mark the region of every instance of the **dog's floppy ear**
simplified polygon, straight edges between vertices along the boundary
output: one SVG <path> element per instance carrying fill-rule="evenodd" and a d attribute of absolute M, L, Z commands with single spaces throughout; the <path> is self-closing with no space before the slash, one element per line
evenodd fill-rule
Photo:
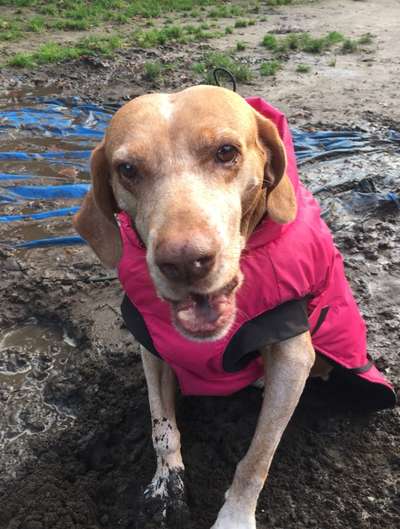
<path fill-rule="evenodd" d="M 293 221 L 296 217 L 297 211 L 297 206 L 295 193 L 291 182 L 286 172 L 287 163 L 285 148 L 276 127 L 271 120 L 265 118 L 256 111 L 256 118 L 257 122 L 259 139 L 267 155 L 267 160 L 264 170 L 264 184 L 267 194 L 267 202 L 266 207 L 268 215 L 272 220 L 278 223 L 283 224 Z"/>
<path fill-rule="evenodd" d="M 113 268 L 116 267 L 120 259 L 122 251 L 122 245 L 118 226 L 115 219 L 114 215 L 118 210 L 112 190 L 110 181 L 109 168 L 105 152 L 104 141 L 100 145 L 95 148 L 92 154 L 90 163 L 92 179 L 92 188 L 85 198 L 78 213 L 74 216 L 73 221 L 74 226 L 77 231 L 88 243 L 105 266 Z"/>

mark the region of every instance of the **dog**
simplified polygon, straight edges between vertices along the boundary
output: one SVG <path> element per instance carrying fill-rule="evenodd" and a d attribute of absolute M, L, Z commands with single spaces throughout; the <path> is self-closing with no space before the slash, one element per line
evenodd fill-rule
<path fill-rule="evenodd" d="M 124 105 L 113 117 L 103 140 L 91 156 L 92 187 L 74 220 L 75 227 L 106 266 L 117 267 L 125 295 L 121 310 L 127 326 L 142 345 L 142 357 L 152 420 L 152 438 L 157 460 L 155 476 L 145 492 L 146 501 L 160 501 L 165 520 L 172 509 L 184 505 L 184 470 L 174 404 L 177 379 L 183 394 L 228 395 L 264 377 L 264 398 L 256 430 L 246 456 L 237 465 L 234 478 L 212 529 L 256 529 L 256 502 L 265 482 L 278 443 L 296 407 L 310 374 L 327 378 L 335 365 L 340 365 L 368 387 L 379 387 L 382 407 L 394 405 L 393 389 L 366 356 L 365 327 L 344 275 L 341 257 L 324 222 L 320 218 L 318 204 L 298 180 L 294 152 L 285 116 L 259 98 L 244 99 L 237 94 L 221 87 L 195 86 L 173 94 L 152 94 L 141 96 Z"/>

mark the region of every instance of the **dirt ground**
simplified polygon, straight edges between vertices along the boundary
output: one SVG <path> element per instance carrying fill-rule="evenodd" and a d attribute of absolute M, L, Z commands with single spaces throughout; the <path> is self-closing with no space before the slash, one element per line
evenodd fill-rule
<path fill-rule="evenodd" d="M 0 246 L 0 529 L 144 529 L 136 523 L 141 493 L 155 470 L 146 387 L 137 347 L 124 327 L 119 312 L 122 289 L 85 246 L 13 251 Z M 337 409 L 334 388 L 315 384 L 308 387 L 280 445 L 257 510 L 258 529 L 395 529 L 400 527 L 400 408 L 374 413 Z M 240 30 L 249 47 L 240 54 L 243 61 L 256 66 L 265 52 L 256 44 L 267 31 L 305 31 L 322 34 L 334 30 L 353 37 L 370 31 L 375 37 L 370 49 L 336 57 L 336 66 L 331 68 L 332 52 L 313 56 L 296 53 L 272 80 L 256 77 L 252 84 L 238 86 L 241 95 L 260 95 L 286 112 L 292 125 L 322 129 L 357 126 L 368 132 L 386 135 L 389 129 L 400 131 L 398 80 L 400 72 L 400 3 L 395 0 L 377 1 L 329 0 L 302 5 L 283 7 L 268 12 L 268 21 Z M 400 192 L 400 163 L 398 146 L 389 145 L 382 150 L 301 166 L 303 181 L 318 194 L 325 217 L 344 256 L 347 273 L 369 328 L 370 353 L 382 371 L 400 389 L 400 246 L 399 210 L 394 206 L 354 208 L 352 194 L 366 178 L 382 192 Z M 161 89 L 170 91 L 199 81 L 189 67 L 204 50 L 204 44 L 149 50 L 132 49 L 119 52 L 114 60 L 83 59 L 61 65 L 44 66 L 34 71 L 0 70 L 1 106 L 22 104 L 27 93 L 78 95 L 93 102 L 119 102 L 144 92 Z M 229 398 L 178 398 L 178 408 L 192 529 L 208 529 L 215 520 L 236 465 L 250 443 L 261 402 L 260 390 L 251 387 Z M 140 73 L 144 61 L 151 57 L 173 58 L 180 66 L 157 84 L 148 83 Z M 232 45 L 231 35 L 206 44 L 219 50 Z M 49 222 L 50 229 L 72 232 L 64 219 Z M 297 63 L 312 63 L 312 73 L 303 76 L 295 72 Z M 9 239 L 10 227 L 0 224 L 0 241 Z M 36 227 L 28 226 L 25 233 L 33 234 Z"/>

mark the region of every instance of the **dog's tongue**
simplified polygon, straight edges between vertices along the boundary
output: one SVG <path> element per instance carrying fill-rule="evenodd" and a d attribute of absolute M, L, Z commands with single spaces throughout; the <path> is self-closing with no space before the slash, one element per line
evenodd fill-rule
<path fill-rule="evenodd" d="M 192 294 L 189 298 L 173 305 L 173 310 L 175 323 L 187 333 L 196 337 L 204 337 L 211 336 L 218 333 L 222 329 L 223 329 L 231 318 L 234 308 L 229 296 L 225 294 L 215 296 Z"/>

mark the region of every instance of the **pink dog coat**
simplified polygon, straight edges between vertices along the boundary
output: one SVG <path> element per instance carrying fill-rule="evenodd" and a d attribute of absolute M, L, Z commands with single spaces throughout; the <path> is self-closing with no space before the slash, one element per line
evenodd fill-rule
<path fill-rule="evenodd" d="M 119 264 L 119 278 L 126 293 L 121 312 L 128 328 L 142 345 L 168 363 L 176 374 L 182 392 L 187 395 L 227 395 L 244 388 L 263 376 L 263 365 L 258 353 L 260 347 L 292 337 L 310 329 L 315 350 L 352 378 L 363 382 L 363 386 L 371 389 L 376 409 L 395 405 L 395 394 L 391 385 L 366 356 L 366 329 L 345 277 L 341 255 L 333 243 L 332 237 L 320 214 L 320 206 L 299 180 L 292 140 L 285 116 L 260 98 L 253 97 L 246 100 L 252 107 L 275 123 L 286 149 L 288 164 L 287 171 L 296 192 L 298 207 L 297 218 L 289 224 L 280 225 L 267 218 L 263 220 L 250 237 L 241 257 L 240 265 L 244 276 L 244 283 L 237 293 L 237 310 L 235 322 L 225 337 L 213 342 L 194 342 L 183 337 L 171 323 L 169 305 L 157 297 L 145 260 L 146 251 L 138 238 L 127 213 L 119 214 L 120 229 L 123 242 L 123 255 Z"/>

